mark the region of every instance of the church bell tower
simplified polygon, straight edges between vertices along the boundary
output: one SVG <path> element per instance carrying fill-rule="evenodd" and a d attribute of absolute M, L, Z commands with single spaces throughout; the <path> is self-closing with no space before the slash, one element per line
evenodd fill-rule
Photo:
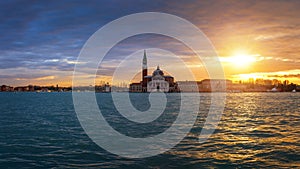
<path fill-rule="evenodd" d="M 144 90 L 147 90 L 147 82 L 145 76 L 146 76 L 148 75 L 147 70 L 147 63 L 146 50 L 144 50 L 144 53 L 142 67 L 142 87 L 144 92 L 147 92 Z"/>

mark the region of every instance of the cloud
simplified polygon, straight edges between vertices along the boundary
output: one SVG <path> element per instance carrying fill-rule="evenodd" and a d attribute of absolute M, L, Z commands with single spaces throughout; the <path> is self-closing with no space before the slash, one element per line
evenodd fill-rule
<path fill-rule="evenodd" d="M 275 74 L 271 75 L 268 75 L 268 77 L 281 78 L 300 78 L 300 74 L 288 74 L 280 75 Z"/>
<path fill-rule="evenodd" d="M 46 80 L 53 79 L 56 77 L 54 76 L 45 76 L 40 74 L 38 75 L 39 74 L 32 75 L 24 73 L 22 74 L 6 75 L 0 75 L 0 79 L 10 79 L 8 78 L 19 80 Z"/>
<path fill-rule="evenodd" d="M 260 78 L 275 79 L 277 78 L 281 80 L 289 79 L 293 79 L 298 82 L 300 82 L 300 69 L 292 69 L 290 70 L 269 72 L 256 72 L 245 74 L 236 74 L 231 77 L 237 77 Z"/>
<path fill-rule="evenodd" d="M 253 52 L 276 57 L 286 55 L 289 57 L 298 57 L 299 58 L 300 38 L 297 38 L 300 34 L 299 28 L 300 24 L 298 17 L 300 13 L 299 9 L 300 5 L 299 1 L 234 1 L 211 1 L 207 2 L 199 1 L 196 3 L 180 3 L 170 4 L 170 8 L 174 13 L 178 13 L 197 24 L 207 35 L 212 41 L 221 55 L 228 55 L 229 52 L 237 48 L 247 48 L 253 51 Z M 179 7 L 183 10 L 178 10 Z"/>
<path fill-rule="evenodd" d="M 13 74 L 21 74 L 18 68 L 26 68 L 29 74 L 37 74 L 39 70 L 61 71 L 65 74 L 71 74 L 78 55 L 86 40 L 97 30 L 109 22 L 122 16 L 138 12 L 146 12 L 153 11 L 171 13 L 187 19 L 196 25 L 205 33 L 215 46 L 220 56 L 226 56 L 233 50 L 237 48 L 249 48 L 252 53 L 258 53 L 262 56 L 272 57 L 272 59 L 262 59 L 260 63 L 283 63 L 279 66 L 273 67 L 277 71 L 293 68 L 300 59 L 300 17 L 300 1 L 224 1 L 175 1 L 161 0 L 153 2 L 128 0 L 124 1 L 119 0 L 107 2 L 97 1 L 89 1 L 89 3 L 78 1 L 63 1 L 59 2 L 43 1 L 28 2 L 15 0 L 0 2 L 0 18 L 1 22 L 0 29 L 0 74 L 4 74 L 5 70 L 14 70 Z M 155 35 L 145 35 L 131 38 L 118 45 L 109 53 L 104 61 L 106 75 L 111 74 L 115 65 L 126 56 L 140 49 L 157 47 L 171 51 L 191 63 L 195 62 L 195 56 L 190 50 L 172 39 Z M 269 66 L 261 66 L 260 70 Z"/>

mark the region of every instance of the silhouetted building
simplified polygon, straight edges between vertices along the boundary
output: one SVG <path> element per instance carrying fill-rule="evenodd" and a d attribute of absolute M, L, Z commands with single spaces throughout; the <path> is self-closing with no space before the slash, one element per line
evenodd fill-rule
<path fill-rule="evenodd" d="M 11 92 L 15 89 L 13 87 L 5 85 L 3 85 L 0 87 L 0 91 L 5 92 Z"/>

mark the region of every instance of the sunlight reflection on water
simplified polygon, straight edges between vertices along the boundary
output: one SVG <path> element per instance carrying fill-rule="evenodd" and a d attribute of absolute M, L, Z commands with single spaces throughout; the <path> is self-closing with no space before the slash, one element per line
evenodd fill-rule
<path fill-rule="evenodd" d="M 300 105 L 299 94 L 283 93 L 274 94 L 266 93 L 236 93 L 227 95 L 226 107 L 221 120 L 215 133 L 205 144 L 197 144 L 192 141 L 193 137 L 197 137 L 197 133 L 191 134 L 191 138 L 185 140 L 185 143 L 177 146 L 180 150 L 184 150 L 185 153 L 180 152 L 181 156 L 193 157 L 195 160 L 208 158 L 213 159 L 212 162 L 223 166 L 229 165 L 238 166 L 249 166 L 265 167 L 269 166 L 278 167 L 300 167 L 299 159 L 300 159 Z M 195 145 L 188 147 L 185 145 Z M 172 152 L 176 154 L 179 152 Z"/>

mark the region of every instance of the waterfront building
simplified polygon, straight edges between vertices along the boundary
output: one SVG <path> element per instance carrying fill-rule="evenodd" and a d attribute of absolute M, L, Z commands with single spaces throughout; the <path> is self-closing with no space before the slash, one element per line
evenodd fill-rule
<path fill-rule="evenodd" d="M 95 92 L 105 92 L 106 93 L 111 92 L 111 87 L 109 83 L 105 83 L 99 86 L 95 86 Z"/>
<path fill-rule="evenodd" d="M 142 87 L 141 83 L 131 83 L 130 86 L 129 91 L 132 92 L 142 92 L 143 90 L 142 91 Z"/>
<path fill-rule="evenodd" d="M 202 82 L 198 81 L 177 81 L 179 90 L 182 92 L 198 92 L 200 87 L 200 83 Z"/>
<path fill-rule="evenodd" d="M 0 91 L 5 92 L 10 92 L 14 90 L 14 88 L 10 86 L 3 85 L 0 87 Z"/>
<path fill-rule="evenodd" d="M 233 85 L 231 80 L 223 79 L 205 79 L 201 81 L 177 81 L 180 92 L 219 92 L 224 92 L 228 90 L 229 89 L 233 88 Z"/>
<path fill-rule="evenodd" d="M 23 86 L 19 87 L 16 87 L 15 86 L 14 91 L 21 92 L 25 92 L 29 91 L 29 86 Z"/>
<path fill-rule="evenodd" d="M 226 91 L 226 85 L 231 86 L 232 82 L 232 81 L 224 79 L 205 79 L 201 81 L 199 91 L 202 92 L 211 92 L 213 91 L 218 92 L 222 92 Z"/>

